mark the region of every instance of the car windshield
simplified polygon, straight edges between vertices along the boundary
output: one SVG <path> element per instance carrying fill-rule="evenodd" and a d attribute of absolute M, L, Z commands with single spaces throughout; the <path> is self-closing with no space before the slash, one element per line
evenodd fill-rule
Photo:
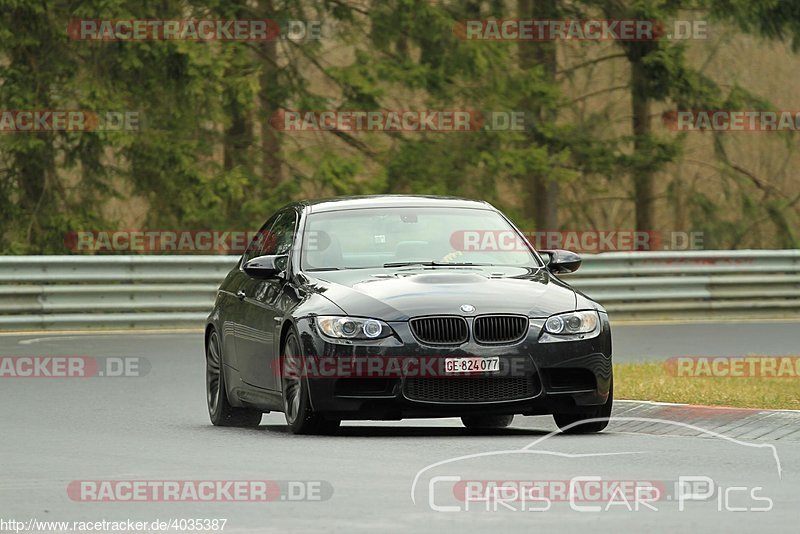
<path fill-rule="evenodd" d="M 500 214 L 492 210 L 465 208 L 435 208 L 406 207 L 402 208 L 372 208 L 345 210 L 312 214 L 307 219 L 303 239 L 302 264 L 304 270 L 324 270 L 389 267 L 400 267 L 408 265 L 498 265 L 539 267 L 540 263 L 520 236 Z"/>

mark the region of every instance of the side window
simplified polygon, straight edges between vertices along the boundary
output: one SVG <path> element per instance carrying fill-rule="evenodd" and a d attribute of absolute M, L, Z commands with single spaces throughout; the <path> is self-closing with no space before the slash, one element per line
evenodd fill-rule
<path fill-rule="evenodd" d="M 263 250 L 266 244 L 266 237 L 269 229 L 277 219 L 279 215 L 276 214 L 271 217 L 260 229 L 248 246 L 244 254 L 242 265 L 251 259 L 265 254 L 261 252 Z"/>
<path fill-rule="evenodd" d="M 280 213 L 268 232 L 262 250 L 262 255 L 279 255 L 288 254 L 291 250 L 295 235 L 296 215 L 293 210 L 291 210 Z"/>
<path fill-rule="evenodd" d="M 260 230 L 249 246 L 244 256 L 243 263 L 260 256 L 269 255 L 277 255 L 288 254 L 291 249 L 295 237 L 296 213 L 292 210 L 288 210 L 279 213 L 269 219 Z"/>

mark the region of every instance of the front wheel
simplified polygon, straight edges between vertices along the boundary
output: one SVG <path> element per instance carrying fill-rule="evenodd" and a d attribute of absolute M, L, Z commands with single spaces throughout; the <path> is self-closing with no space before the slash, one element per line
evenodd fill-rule
<path fill-rule="evenodd" d="M 340 425 L 340 420 L 334 419 L 328 419 L 313 410 L 310 401 L 307 383 L 303 378 L 303 361 L 296 335 L 292 332 L 288 335 L 283 347 L 282 362 L 282 382 L 284 413 L 289 430 L 294 434 L 334 434 Z"/>
<path fill-rule="evenodd" d="M 212 424 L 218 426 L 257 427 L 262 417 L 262 412 L 254 409 L 232 407 L 228 401 L 223 369 L 223 363 L 221 346 L 217 332 L 212 331 L 208 339 L 206 350 L 206 385 L 208 410 Z"/>
<path fill-rule="evenodd" d="M 605 404 L 590 408 L 584 412 L 578 413 L 571 413 L 553 414 L 554 419 L 556 424 L 563 433 L 574 434 L 578 434 L 595 433 L 603 431 L 608 425 L 613 407 L 613 378 L 609 390 L 608 399 Z M 600 419 L 596 421 L 582 422 L 593 419 Z"/>

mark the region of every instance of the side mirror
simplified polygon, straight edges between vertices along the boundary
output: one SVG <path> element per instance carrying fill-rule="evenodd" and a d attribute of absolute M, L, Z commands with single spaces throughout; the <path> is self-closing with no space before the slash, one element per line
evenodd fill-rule
<path fill-rule="evenodd" d="M 543 257 L 547 269 L 551 272 L 557 274 L 562 274 L 571 273 L 577 270 L 580 266 L 582 261 L 579 255 L 567 250 L 556 249 L 552 250 L 538 250 L 539 254 Z"/>
<path fill-rule="evenodd" d="M 266 255 L 250 259 L 245 264 L 243 269 L 250 277 L 258 279 L 264 279 L 275 278 L 286 269 L 288 261 L 288 255 Z"/>

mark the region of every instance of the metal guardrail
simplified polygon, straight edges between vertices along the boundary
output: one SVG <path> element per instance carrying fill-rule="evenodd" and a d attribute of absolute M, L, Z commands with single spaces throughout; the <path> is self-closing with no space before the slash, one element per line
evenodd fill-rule
<path fill-rule="evenodd" d="M 16 256 L 0 257 L 0 330 L 41 330 L 95 328 L 132 328 L 201 327 L 212 306 L 217 287 L 238 259 L 233 256 L 110 256 Z"/>
<path fill-rule="evenodd" d="M 585 257 L 584 267 L 569 278 L 570 283 L 603 304 L 614 317 L 630 319 L 704 317 L 785 317 L 800 318 L 800 250 L 743 250 L 737 251 L 641 252 L 607 253 Z"/>
<path fill-rule="evenodd" d="M 200 327 L 210 310 L 217 287 L 238 258 L 231 256 L 0 256 L 0 330 L 41 330 L 87 328 Z M 620 252 L 586 256 L 579 272 L 564 276 L 573 286 L 604 304 L 613 318 L 638 319 L 689 317 L 800 317 L 800 250 L 739 251 L 643 252 Z"/>

